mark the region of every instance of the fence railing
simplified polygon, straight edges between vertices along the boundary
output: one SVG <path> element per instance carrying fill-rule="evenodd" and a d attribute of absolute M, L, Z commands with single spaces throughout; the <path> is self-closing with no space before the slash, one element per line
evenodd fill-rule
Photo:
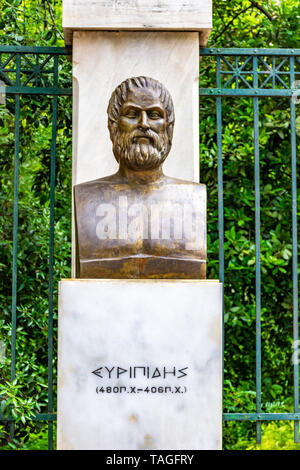
<path fill-rule="evenodd" d="M 260 163 L 259 140 L 259 97 L 290 97 L 291 132 L 292 206 L 292 236 L 293 258 L 293 336 L 294 344 L 298 344 L 298 333 L 299 329 L 298 316 L 298 285 L 297 262 L 297 194 L 296 151 L 296 121 L 295 102 L 300 94 L 299 85 L 296 80 L 300 75 L 300 49 L 229 49 L 201 49 L 201 56 L 211 56 L 216 58 L 216 88 L 200 88 L 200 96 L 216 96 L 217 132 L 218 166 L 218 204 L 219 226 L 219 275 L 221 282 L 226 283 L 224 276 L 224 215 L 223 192 L 222 124 L 222 97 L 248 97 L 253 99 L 254 125 L 254 134 L 255 216 L 256 280 L 256 413 L 225 413 L 222 418 L 227 421 L 231 420 L 256 421 L 257 431 L 257 442 L 261 443 L 261 422 L 272 420 L 294 420 L 294 441 L 299 443 L 299 368 L 298 361 L 294 361 L 294 413 L 262 413 L 261 348 L 261 291 L 260 230 Z"/>
<path fill-rule="evenodd" d="M 18 266 L 17 262 L 18 256 L 18 211 L 19 199 L 18 195 L 19 179 L 20 110 L 20 98 L 24 95 L 45 95 L 52 96 L 52 134 L 50 168 L 50 196 L 49 259 L 48 339 L 48 413 L 37 414 L 35 420 L 48 421 L 48 448 L 53 449 L 53 421 L 57 419 L 53 409 L 53 273 L 54 251 L 54 219 L 55 197 L 55 176 L 57 121 L 58 96 L 72 95 L 72 88 L 64 88 L 60 85 L 59 66 L 61 57 L 71 54 L 71 50 L 63 48 L 43 47 L 0 46 L 0 79 L 2 83 L 1 92 L 8 96 L 12 94 L 15 98 L 15 140 L 14 163 L 14 196 L 13 221 L 12 293 L 11 318 L 12 325 L 11 334 L 11 381 L 16 379 L 16 350 L 17 310 Z M 1 421 L 10 421 L 10 436 L 14 436 L 14 419 L 10 417 L 0 416 Z M 71 86 L 72 80 L 71 76 L 69 80 Z"/>
<path fill-rule="evenodd" d="M 223 190 L 222 127 L 222 97 L 247 97 L 253 99 L 254 125 L 255 214 L 256 280 L 256 413 L 225 413 L 223 417 L 225 421 L 255 421 L 257 428 L 257 442 L 261 441 L 261 421 L 280 420 L 293 420 L 295 428 L 295 442 L 299 442 L 299 366 L 295 360 L 294 366 L 294 413 L 263 413 L 261 401 L 262 390 L 261 371 L 261 276 L 260 253 L 260 177 L 259 144 L 259 98 L 264 97 L 286 97 L 290 98 L 291 124 L 292 214 L 293 276 L 293 341 L 298 342 L 298 289 L 297 266 L 297 195 L 296 172 L 296 127 L 295 98 L 298 92 L 297 79 L 300 74 L 299 68 L 300 60 L 300 50 L 280 49 L 201 49 L 200 55 L 214 57 L 216 62 L 216 88 L 200 88 L 200 95 L 216 98 L 218 169 L 219 258 L 219 275 L 221 282 L 227 284 L 224 275 L 224 213 Z M 52 95 L 52 137 L 50 167 L 50 186 L 49 277 L 48 354 L 48 413 L 38 414 L 35 419 L 48 422 L 48 437 L 49 449 L 53 449 L 53 421 L 57 420 L 53 407 L 53 278 L 54 242 L 55 172 L 57 121 L 57 106 L 59 96 L 72 95 L 71 80 L 69 89 L 61 86 L 59 63 L 61 57 L 71 54 L 71 50 L 60 48 L 5 46 L 0 46 L 0 79 L 2 83 L 1 92 L 15 97 L 15 131 L 14 176 L 13 239 L 12 286 L 11 380 L 16 378 L 16 352 L 18 267 L 17 263 L 18 253 L 18 206 L 20 118 L 20 98 L 24 95 Z M 0 421 L 11 422 L 11 437 L 14 432 L 14 418 L 0 415 Z"/>

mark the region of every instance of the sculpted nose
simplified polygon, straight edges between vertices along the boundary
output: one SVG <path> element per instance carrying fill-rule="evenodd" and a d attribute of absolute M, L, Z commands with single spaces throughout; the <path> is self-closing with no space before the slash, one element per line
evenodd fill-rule
<path fill-rule="evenodd" d="M 139 125 L 138 127 L 145 130 L 145 129 L 149 129 L 149 126 L 148 119 L 146 111 L 142 111 L 141 114 Z"/>

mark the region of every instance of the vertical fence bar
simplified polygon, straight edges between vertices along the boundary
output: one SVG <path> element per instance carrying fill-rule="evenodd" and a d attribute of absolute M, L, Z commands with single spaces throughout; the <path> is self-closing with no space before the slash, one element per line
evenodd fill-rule
<path fill-rule="evenodd" d="M 296 150 L 296 126 L 295 103 L 294 97 L 292 96 L 290 101 L 291 123 L 291 159 L 292 181 L 292 247 L 293 259 L 292 263 L 293 267 L 293 344 L 296 351 L 298 347 L 298 282 L 297 269 L 298 265 L 297 258 L 297 173 Z M 294 362 L 294 412 L 299 413 L 299 367 L 297 359 Z M 294 57 L 290 57 L 290 86 L 292 89 L 295 85 L 295 61 Z M 299 421 L 294 421 L 294 439 L 296 443 L 299 443 Z"/>
<path fill-rule="evenodd" d="M 58 97 L 54 95 L 53 99 L 52 122 L 51 161 L 50 166 L 50 221 L 49 244 L 49 304 L 48 327 L 48 413 L 53 413 L 53 284 L 54 262 L 54 226 L 55 204 L 55 176 L 56 154 L 57 115 Z M 48 427 L 48 449 L 53 450 L 53 422 L 49 420 Z M 57 86 L 58 60 L 57 56 L 54 57 L 54 85 Z"/>
<path fill-rule="evenodd" d="M 13 250 L 12 273 L 12 307 L 11 305 L 12 314 L 11 349 L 11 380 L 14 381 L 16 377 L 16 334 L 17 314 L 16 310 L 17 304 L 17 267 L 18 245 L 18 219 L 19 175 L 19 148 L 20 126 L 20 95 L 15 95 L 15 138 L 14 161 L 14 196 L 13 219 Z M 20 54 L 16 54 L 16 80 L 17 84 L 20 84 L 20 67 L 21 59 Z M 10 425 L 10 438 L 14 438 L 14 421 Z"/>
<path fill-rule="evenodd" d="M 218 163 L 218 218 L 219 240 L 219 276 L 222 283 L 224 283 L 224 219 L 223 196 L 223 173 L 222 150 L 222 99 L 219 95 L 216 99 L 217 113 L 217 141 Z M 217 56 L 217 88 L 221 88 L 221 61 L 220 56 Z"/>
<path fill-rule="evenodd" d="M 20 107 L 20 96 L 16 94 L 15 101 L 15 144 L 14 167 L 14 197 L 13 220 L 13 242 L 12 283 L 12 321 L 11 344 L 11 380 L 14 381 L 16 377 L 16 321 L 17 313 L 16 315 L 17 297 L 17 265 L 18 243 L 18 199 L 19 177 L 19 151 Z M 13 438 L 14 434 L 14 421 L 10 425 L 10 437 Z"/>
<path fill-rule="evenodd" d="M 254 121 L 254 146 L 255 168 L 255 235 L 256 257 L 256 409 L 257 413 L 261 413 L 261 279 L 260 256 L 260 173 L 259 150 L 259 108 L 258 97 L 253 97 Z M 255 55 L 253 58 L 254 82 L 254 88 L 258 88 L 257 58 Z M 261 421 L 256 421 L 256 437 L 257 443 L 261 443 Z"/>
<path fill-rule="evenodd" d="M 57 118 L 57 105 L 58 99 L 55 95 L 53 99 L 52 133 L 51 156 L 50 181 L 50 223 L 49 246 L 49 305 L 48 328 L 48 412 L 53 414 L 53 288 L 54 254 L 54 215 L 55 207 L 54 209 L 55 201 L 55 170 L 56 148 Z M 53 450 L 53 424 L 51 420 L 48 424 L 48 444 L 49 450 Z"/>
<path fill-rule="evenodd" d="M 222 150 L 222 99 L 219 95 L 216 99 L 217 125 L 217 142 L 218 164 L 218 220 L 219 242 L 219 278 L 222 284 L 222 322 L 223 326 L 222 331 L 222 354 L 223 386 L 224 384 L 224 348 L 225 338 L 224 315 L 224 219 L 223 196 L 223 173 Z M 217 56 L 217 71 L 216 76 L 217 84 L 217 88 L 221 89 L 221 60 L 220 56 Z"/>
<path fill-rule="evenodd" d="M 13 266 L 12 281 L 12 344 L 11 359 L 12 357 L 11 366 L 11 379 L 15 381 L 16 373 L 16 314 L 17 292 L 17 271 L 18 233 L 18 197 L 19 175 L 19 133 L 20 111 L 20 96 L 16 94 L 15 101 L 15 144 L 14 167 L 14 198 L 13 221 L 13 261 L 12 268 Z"/>

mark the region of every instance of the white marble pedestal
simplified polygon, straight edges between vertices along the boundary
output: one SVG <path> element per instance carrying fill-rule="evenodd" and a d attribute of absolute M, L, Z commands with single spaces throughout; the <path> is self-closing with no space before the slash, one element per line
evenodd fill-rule
<path fill-rule="evenodd" d="M 218 281 L 178 280 L 64 280 L 60 283 L 59 298 L 58 418 L 58 449 L 126 449 L 130 450 L 147 449 L 173 450 L 221 449 L 222 399 L 222 306 L 221 285 Z"/>

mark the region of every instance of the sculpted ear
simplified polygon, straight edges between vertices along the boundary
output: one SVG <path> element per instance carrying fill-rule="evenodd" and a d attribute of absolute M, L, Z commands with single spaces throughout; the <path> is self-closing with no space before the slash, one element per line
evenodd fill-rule
<path fill-rule="evenodd" d="M 110 136 L 110 137 L 113 143 L 115 138 L 115 137 L 117 133 L 117 127 L 118 127 L 116 122 L 112 120 L 109 120 L 108 125 Z"/>
<path fill-rule="evenodd" d="M 110 135 L 110 138 L 112 142 L 113 146 L 113 153 L 117 161 L 118 163 L 119 161 L 118 154 L 119 154 L 118 150 L 117 139 L 118 129 L 118 125 L 115 121 L 111 120 L 109 120 L 108 123 L 108 127 Z"/>
<path fill-rule="evenodd" d="M 172 145 L 173 134 L 174 126 L 174 122 L 170 123 L 169 124 L 167 129 L 167 133 L 169 142 L 170 149 Z"/>

